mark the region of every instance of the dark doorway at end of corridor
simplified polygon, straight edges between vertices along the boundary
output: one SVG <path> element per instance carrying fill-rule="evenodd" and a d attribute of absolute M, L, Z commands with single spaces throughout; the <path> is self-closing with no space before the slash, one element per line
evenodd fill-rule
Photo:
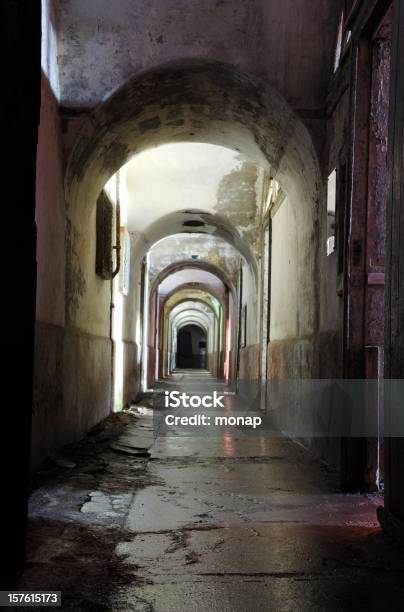
<path fill-rule="evenodd" d="M 195 325 L 186 325 L 178 331 L 177 338 L 177 367 L 184 369 L 206 369 L 206 347 L 207 343 L 206 334 L 202 329 Z"/>

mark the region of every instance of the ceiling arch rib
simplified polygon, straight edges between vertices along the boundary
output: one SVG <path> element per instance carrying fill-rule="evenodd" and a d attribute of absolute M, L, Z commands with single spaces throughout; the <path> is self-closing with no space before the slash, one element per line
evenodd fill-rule
<path fill-rule="evenodd" d="M 193 298 L 191 299 L 185 298 L 178 302 L 168 311 L 170 315 L 173 315 L 184 310 L 192 310 L 197 309 L 197 306 L 203 306 L 216 318 L 218 318 L 218 314 L 211 303 L 208 299 L 198 298 Z"/>
<path fill-rule="evenodd" d="M 311 138 L 303 123 L 282 97 L 268 82 L 241 72 L 229 65 L 220 62 L 207 60 L 182 60 L 168 63 L 149 71 L 136 75 L 115 92 L 93 112 L 91 119 L 83 128 L 70 156 L 66 176 L 67 199 L 79 199 L 79 190 L 86 199 L 92 191 L 96 197 L 110 177 L 135 154 L 167 142 L 202 142 L 215 144 L 242 152 L 246 157 L 271 170 L 286 192 L 294 181 L 298 183 L 304 197 L 311 194 L 320 177 L 317 158 Z"/>
<path fill-rule="evenodd" d="M 162 284 L 167 277 L 184 270 L 201 270 L 207 272 L 221 280 L 224 286 L 226 286 L 234 295 L 235 291 L 233 283 L 225 273 L 225 272 L 215 265 L 211 263 L 189 260 L 184 260 L 170 264 L 161 271 L 155 279 L 151 287 L 150 293 L 152 294 L 158 286 Z"/>
<path fill-rule="evenodd" d="M 225 305 L 220 298 L 220 296 L 218 296 L 212 292 L 207 288 L 190 288 L 186 285 L 174 291 L 169 295 L 166 298 L 163 303 L 163 310 L 167 313 L 178 304 L 187 300 L 204 302 L 210 306 L 218 317 L 221 308 L 225 312 Z"/>

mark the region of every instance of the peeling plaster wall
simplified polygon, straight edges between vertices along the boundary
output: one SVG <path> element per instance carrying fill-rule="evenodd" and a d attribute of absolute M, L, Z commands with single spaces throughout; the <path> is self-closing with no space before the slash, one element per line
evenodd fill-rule
<path fill-rule="evenodd" d="M 205 212 L 210 215 L 219 214 L 221 218 L 229 222 L 257 255 L 258 247 L 259 210 L 261 202 L 264 170 L 258 165 L 247 160 L 246 157 L 234 150 L 211 144 L 187 142 L 167 144 L 147 150 L 133 157 L 124 167 L 128 197 L 128 230 L 142 231 L 147 237 L 152 226 L 167 215 L 191 209 Z"/>
<path fill-rule="evenodd" d="M 218 213 L 229 219 L 237 228 L 243 237 L 250 245 L 257 257 L 259 250 L 259 243 L 260 207 L 262 199 L 262 191 L 264 170 L 258 166 L 249 162 L 243 162 L 240 166 L 235 168 L 223 177 L 218 187 L 217 194 L 217 202 L 215 209 Z"/>

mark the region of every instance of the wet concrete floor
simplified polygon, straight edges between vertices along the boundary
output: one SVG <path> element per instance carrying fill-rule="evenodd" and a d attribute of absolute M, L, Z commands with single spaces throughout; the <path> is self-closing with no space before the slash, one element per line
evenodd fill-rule
<path fill-rule="evenodd" d="M 29 552 L 27 568 L 18 586 L 22 589 L 53 589 L 62 591 L 63 609 L 168 612 L 225 611 L 400 610 L 404 609 L 404 556 L 397 544 L 381 533 L 376 517 L 376 509 L 383 501 L 378 495 L 346 495 L 337 491 L 333 475 L 302 447 L 288 440 L 260 435 L 247 436 L 236 427 L 217 434 L 195 436 L 173 429 L 151 441 L 150 457 L 119 452 L 119 442 L 149 436 L 151 422 L 146 410 L 143 417 L 125 413 L 114 416 L 80 443 L 64 450 L 76 467 L 64 468 L 48 463 L 34 479 L 30 508 Z M 182 388 L 193 381 L 179 375 L 176 388 Z"/>

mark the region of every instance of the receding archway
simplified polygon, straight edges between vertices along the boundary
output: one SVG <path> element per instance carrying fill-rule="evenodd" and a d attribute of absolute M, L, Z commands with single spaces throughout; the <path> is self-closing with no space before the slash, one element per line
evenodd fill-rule
<path fill-rule="evenodd" d="M 315 150 L 309 134 L 302 122 L 283 99 L 268 83 L 235 70 L 232 66 L 213 61 L 189 60 L 168 64 L 136 76 L 126 83 L 94 111 L 91 121 L 84 128 L 71 154 L 66 175 L 66 189 L 72 222 L 75 227 L 74 264 L 87 277 L 86 271 L 92 262 L 92 253 L 81 247 L 85 234 L 83 219 L 90 215 L 100 191 L 109 178 L 133 155 L 145 149 L 167 142 L 208 142 L 241 151 L 249 158 L 270 169 L 288 196 L 299 201 L 303 241 L 311 235 L 316 213 L 320 178 Z M 75 321 L 81 318 L 81 308 L 73 299 L 68 306 L 68 317 Z M 309 257 L 314 261 L 307 269 L 314 271 L 316 250 L 312 248 Z M 87 296 L 81 295 L 78 302 L 84 302 Z M 315 283 L 312 278 L 313 292 Z"/>
<path fill-rule="evenodd" d="M 263 168 L 279 181 L 288 199 L 299 230 L 296 250 L 299 259 L 294 262 L 297 303 L 285 314 L 295 322 L 297 343 L 303 338 L 308 347 L 307 371 L 309 376 L 315 372 L 318 360 L 319 316 L 319 271 L 318 267 L 319 235 L 318 231 L 320 176 L 315 150 L 308 131 L 300 119 L 276 91 L 267 83 L 219 62 L 198 60 L 171 63 L 136 76 L 115 92 L 92 113 L 91 120 L 85 123 L 68 161 L 65 185 L 68 204 L 68 221 L 69 235 L 66 258 L 66 325 L 81 330 L 92 338 L 106 337 L 110 322 L 110 286 L 94 275 L 95 246 L 94 235 L 96 201 L 106 181 L 133 156 L 153 147 L 166 143 L 210 143 L 238 151 Z M 157 224 L 146 238 L 146 250 L 172 232 L 184 231 L 191 232 L 207 228 L 211 234 L 229 238 L 235 245 L 240 238 L 234 230 L 236 225 L 227 219 L 223 222 L 220 214 L 211 215 L 189 208 L 167 215 L 167 228 Z M 255 363 L 251 357 L 257 340 L 256 294 L 253 281 L 244 284 L 247 293 L 252 294 L 243 358 L 246 364 Z M 127 328 L 136 338 L 136 346 L 126 345 L 136 356 L 137 371 L 141 370 L 146 359 L 142 358 L 148 337 L 136 331 L 141 324 L 129 322 Z M 96 351 L 103 352 L 105 379 L 110 379 L 110 342 L 99 348 L 94 340 L 85 361 L 93 363 Z M 246 261 L 251 260 L 248 241 L 239 246 Z M 289 355 L 278 341 L 279 363 Z M 199 224 L 184 227 L 184 218 Z M 144 313 L 149 314 L 146 295 Z M 297 371 L 299 365 L 296 360 L 292 373 Z M 300 356 L 300 349 L 289 354 Z M 288 321 L 287 334 L 293 328 Z M 134 286 L 140 286 L 135 278 Z M 146 352 L 154 348 L 146 346 Z"/>
<path fill-rule="evenodd" d="M 234 314 L 237 297 L 233 287 L 222 271 L 215 266 L 204 262 L 182 261 L 163 269 L 153 282 L 150 299 L 151 325 L 149 329 L 149 346 L 148 357 L 153 360 L 156 376 L 164 376 L 169 374 L 173 362 L 171 345 L 175 343 L 171 336 L 170 326 L 171 313 L 179 309 L 180 305 L 187 301 L 191 301 L 195 304 L 201 303 L 211 311 L 213 317 L 210 325 L 213 331 L 214 341 L 209 341 L 207 359 L 212 372 L 222 378 L 228 378 L 232 376 L 235 370 L 235 351 L 229 349 L 235 342 L 237 337 L 236 318 Z M 197 282 L 184 282 L 189 275 L 190 279 L 194 278 L 196 270 L 201 277 Z M 166 289 L 160 295 L 160 286 L 167 285 Z M 167 286 L 168 279 L 175 279 L 171 282 Z"/>
<path fill-rule="evenodd" d="M 315 345 L 320 323 L 318 307 L 319 302 L 318 261 L 319 244 L 318 223 L 321 179 L 315 149 L 308 131 L 302 122 L 285 101 L 268 83 L 220 62 L 200 60 L 185 60 L 167 64 L 136 76 L 125 84 L 95 110 L 90 121 L 84 127 L 71 153 L 66 174 L 66 189 L 71 227 L 67 269 L 67 287 L 71 294 L 67 298 L 66 321 L 75 327 L 97 334 L 108 325 L 108 288 L 99 284 L 93 274 L 94 247 L 89 240 L 94 219 L 95 203 L 102 187 L 114 173 L 134 155 L 164 143 L 194 142 L 215 144 L 238 151 L 266 169 L 278 180 L 291 203 L 299 230 L 296 268 L 297 302 L 299 336 L 313 338 L 312 359 L 308 367 L 314 372 L 317 364 Z M 217 217 L 203 219 L 200 211 L 184 210 L 178 219 L 182 227 L 185 213 L 194 221 L 205 222 L 215 230 L 223 225 Z M 91 323 L 87 314 L 90 309 L 97 312 L 97 317 Z M 156 226 L 155 240 L 167 235 Z M 177 213 L 173 213 L 173 231 L 178 231 Z"/>

